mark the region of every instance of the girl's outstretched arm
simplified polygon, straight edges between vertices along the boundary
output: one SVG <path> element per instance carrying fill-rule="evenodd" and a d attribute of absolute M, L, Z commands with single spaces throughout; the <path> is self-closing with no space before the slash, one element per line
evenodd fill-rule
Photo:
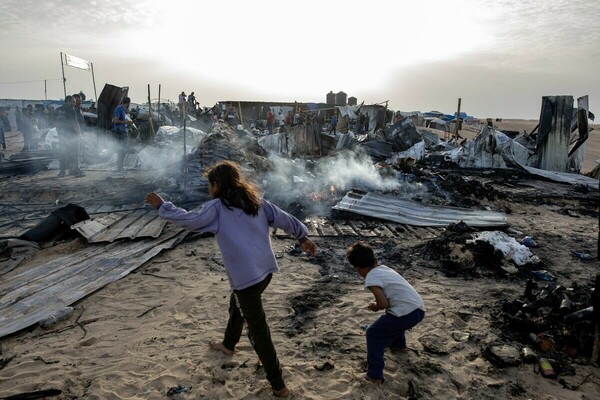
<path fill-rule="evenodd" d="M 294 217 L 273 204 L 263 199 L 263 206 L 268 220 L 269 226 L 276 228 L 280 228 L 290 235 L 292 235 L 295 239 L 299 240 L 302 250 L 313 255 L 316 255 L 317 249 L 317 245 L 311 240 L 307 238 L 308 230 L 304 224 Z"/>
<path fill-rule="evenodd" d="M 166 219 L 175 225 L 190 231 L 199 232 L 204 232 L 217 233 L 218 229 L 218 212 L 215 203 L 211 202 L 204 205 L 200 211 L 188 211 L 182 208 L 178 208 L 170 202 L 165 202 L 160 196 L 155 193 L 148 193 L 145 198 L 145 202 L 154 208 L 158 208 L 159 216 Z"/>

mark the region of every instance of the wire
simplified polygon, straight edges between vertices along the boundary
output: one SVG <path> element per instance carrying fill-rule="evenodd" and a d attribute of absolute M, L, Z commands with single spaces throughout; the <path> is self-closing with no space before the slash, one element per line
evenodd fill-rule
<path fill-rule="evenodd" d="M 57 78 L 55 79 L 46 79 L 38 80 L 24 81 L 6 82 L 0 82 L 0 85 L 9 84 L 14 84 L 31 83 L 49 81 L 59 81 L 63 79 Z"/>

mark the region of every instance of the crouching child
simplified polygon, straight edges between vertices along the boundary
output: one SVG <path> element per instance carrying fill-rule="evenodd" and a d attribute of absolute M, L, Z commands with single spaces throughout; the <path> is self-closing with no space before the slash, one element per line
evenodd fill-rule
<path fill-rule="evenodd" d="M 366 330 L 367 344 L 367 357 L 368 367 L 366 376 L 368 380 L 378 383 L 384 382 L 383 372 L 384 366 L 384 351 L 386 347 L 403 352 L 407 351 L 405 331 L 410 329 L 423 320 L 425 313 L 425 307 L 422 299 L 416 291 L 402 276 L 392 269 L 383 265 L 379 265 L 371 247 L 364 242 L 357 242 L 348 248 L 345 256 L 358 274 L 365 279 L 365 289 L 374 294 L 375 301 L 369 303 L 368 309 L 375 312 L 385 309 L 385 313 Z"/>

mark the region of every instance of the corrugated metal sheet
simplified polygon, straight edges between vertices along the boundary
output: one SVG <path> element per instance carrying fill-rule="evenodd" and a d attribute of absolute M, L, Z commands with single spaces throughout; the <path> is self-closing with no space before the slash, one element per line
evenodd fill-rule
<path fill-rule="evenodd" d="M 0 239 L 15 238 L 20 236 L 32 228 L 54 210 L 61 206 L 44 206 L 23 204 L 18 206 L 0 206 Z M 86 211 L 93 218 L 99 214 L 116 213 L 122 217 L 131 213 L 132 209 L 125 206 L 97 205 L 85 206 Z M 157 233 L 142 236 L 149 236 L 156 237 Z M 102 218 L 102 216 L 96 218 Z"/>
<path fill-rule="evenodd" d="M 579 184 L 588 186 L 592 189 L 598 189 L 599 182 L 598 180 L 584 175 L 562 172 L 551 171 L 534 168 L 521 165 L 521 167 L 531 174 L 549 179 L 556 182 L 567 183 L 573 185 Z"/>
<path fill-rule="evenodd" d="M 566 171 L 568 156 L 570 137 L 570 130 L 573 113 L 573 106 L 574 100 L 572 96 L 544 96 L 542 99 L 542 105 L 537 140 L 537 152 L 539 155 L 539 163 L 538 167 L 545 170 L 562 172 Z"/>
<path fill-rule="evenodd" d="M 0 281 L 0 338 L 18 331 L 36 323 L 53 312 L 70 305 L 110 283 L 122 278 L 157 255 L 163 250 L 172 248 L 184 238 L 187 233 L 173 228 L 158 239 L 148 239 L 135 242 L 122 242 L 106 245 L 92 245 L 74 253 L 60 256 L 44 264 L 29 268 L 20 267 L 20 272 Z"/>
<path fill-rule="evenodd" d="M 498 212 L 486 211 L 451 207 L 429 206 L 406 200 L 399 199 L 393 196 L 374 193 L 365 193 L 349 192 L 333 209 L 340 210 L 414 226 L 429 227 L 444 227 L 454 222 L 463 221 L 470 226 L 479 227 L 499 227 L 507 225 L 506 214 Z"/>
<path fill-rule="evenodd" d="M 91 243 L 106 242 L 112 242 L 119 239 L 134 239 L 144 237 L 158 237 L 166 224 L 166 220 L 160 218 L 155 210 L 140 209 L 129 212 L 117 212 L 103 215 L 95 219 L 83 221 L 72 226 L 72 229 L 75 229 Z"/>

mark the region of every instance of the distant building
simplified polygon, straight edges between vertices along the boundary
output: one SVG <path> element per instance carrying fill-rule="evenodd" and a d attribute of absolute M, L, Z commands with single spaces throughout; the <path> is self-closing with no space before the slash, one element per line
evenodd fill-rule
<path fill-rule="evenodd" d="M 326 104 L 332 106 L 336 104 L 336 96 L 331 90 L 326 96 Z"/>
<path fill-rule="evenodd" d="M 357 105 L 357 98 L 353 96 L 352 96 L 348 98 L 348 104 L 349 106 L 353 106 Z"/>

